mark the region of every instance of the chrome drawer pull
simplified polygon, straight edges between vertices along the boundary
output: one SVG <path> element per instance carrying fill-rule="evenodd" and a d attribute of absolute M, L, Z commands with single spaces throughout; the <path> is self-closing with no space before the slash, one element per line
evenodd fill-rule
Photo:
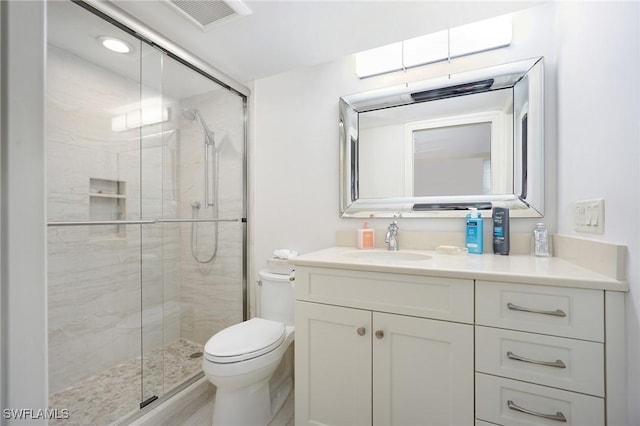
<path fill-rule="evenodd" d="M 510 351 L 508 351 L 506 355 L 510 359 L 538 365 L 553 367 L 558 368 L 566 368 L 566 366 L 562 360 L 556 360 L 555 362 L 541 361 L 526 358 L 515 354 Z"/>
<path fill-rule="evenodd" d="M 507 403 L 508 408 L 526 414 L 547 419 L 560 422 L 567 422 L 566 418 L 562 412 L 557 412 L 555 415 L 551 414 L 545 414 L 539 413 L 520 407 L 514 403 L 510 400 L 508 400 Z"/>
<path fill-rule="evenodd" d="M 547 315 L 563 317 L 566 317 L 566 313 L 559 309 L 552 311 L 537 310 L 523 307 L 515 305 L 511 303 L 507 303 L 508 309 L 518 311 L 533 313 Z"/>

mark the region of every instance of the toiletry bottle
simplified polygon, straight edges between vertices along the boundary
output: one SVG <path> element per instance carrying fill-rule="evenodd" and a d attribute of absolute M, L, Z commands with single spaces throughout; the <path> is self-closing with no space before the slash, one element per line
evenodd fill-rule
<path fill-rule="evenodd" d="M 494 206 L 492 215 L 493 225 L 493 248 L 494 254 L 507 255 L 509 254 L 510 246 L 510 239 L 509 208 L 495 207 Z"/>
<path fill-rule="evenodd" d="M 374 248 L 375 244 L 375 231 L 368 227 L 368 222 L 364 222 L 362 229 L 358 229 L 357 236 L 357 248 L 362 249 L 370 249 Z"/>
<path fill-rule="evenodd" d="M 544 223 L 537 223 L 534 232 L 534 255 L 540 257 L 547 257 L 551 256 L 551 252 L 550 241 L 548 231 Z"/>
<path fill-rule="evenodd" d="M 471 208 L 471 210 L 466 216 L 466 246 L 469 253 L 479 254 L 483 254 L 483 220 L 476 208 Z"/>

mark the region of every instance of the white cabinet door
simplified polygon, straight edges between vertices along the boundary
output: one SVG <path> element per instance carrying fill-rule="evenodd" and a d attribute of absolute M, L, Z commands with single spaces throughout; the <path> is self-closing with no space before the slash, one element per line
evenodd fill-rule
<path fill-rule="evenodd" d="M 474 365 L 473 326 L 455 323 L 373 312 L 373 425 L 470 425 L 474 423 Z"/>
<path fill-rule="evenodd" d="M 295 398 L 295 425 L 371 425 L 371 316 L 372 312 L 363 310 L 296 301 L 295 321 L 296 329 L 295 354 L 296 375 Z"/>

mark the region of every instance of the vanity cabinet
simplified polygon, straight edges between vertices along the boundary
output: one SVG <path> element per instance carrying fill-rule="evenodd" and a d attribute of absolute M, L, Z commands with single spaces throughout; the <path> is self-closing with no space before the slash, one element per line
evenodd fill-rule
<path fill-rule="evenodd" d="M 620 272 L 624 270 L 619 247 L 598 246 L 601 250 L 588 255 L 591 246 L 577 240 L 589 259 L 607 258 L 616 269 L 605 275 L 558 258 L 535 258 L 525 255 L 502 256 L 486 255 L 452 256 L 430 252 L 406 251 L 403 258 L 381 251 L 367 255 L 348 247 L 336 247 L 300 256 L 293 261 L 296 267 L 296 425 L 374 425 L 598 425 L 615 426 L 627 424 L 625 297 L 628 287 Z M 430 261 L 416 261 L 415 255 L 427 256 Z"/>
<path fill-rule="evenodd" d="M 572 425 L 605 425 L 605 338 L 604 291 L 597 290 L 476 281 L 476 419 L 503 425 L 523 424 L 532 425 L 564 424 Z"/>
<path fill-rule="evenodd" d="M 367 425 L 445 425 L 472 424 L 474 416 L 473 373 L 473 314 L 473 281 L 409 275 L 305 267 L 296 269 L 296 424 Z"/>

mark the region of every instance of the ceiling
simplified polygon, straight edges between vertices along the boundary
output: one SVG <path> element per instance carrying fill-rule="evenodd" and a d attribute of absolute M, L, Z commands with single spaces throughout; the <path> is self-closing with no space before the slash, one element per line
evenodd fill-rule
<path fill-rule="evenodd" d="M 256 0 L 244 1 L 253 14 L 215 23 L 204 31 L 182 16 L 165 0 L 111 0 L 115 5 L 175 43 L 239 82 L 244 83 L 295 69 L 332 61 L 349 54 L 467 23 L 527 8 L 539 4 L 544 1 L 495 1 L 415 0 L 411 1 L 383 0 L 368 1 L 360 0 Z"/>

